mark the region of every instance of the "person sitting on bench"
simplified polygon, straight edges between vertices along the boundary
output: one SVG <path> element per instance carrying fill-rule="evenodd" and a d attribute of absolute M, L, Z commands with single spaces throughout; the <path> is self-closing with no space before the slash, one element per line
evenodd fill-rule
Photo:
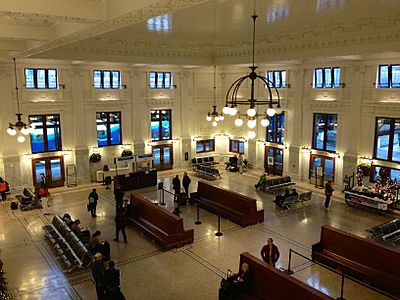
<path fill-rule="evenodd" d="M 93 255 L 97 253 L 101 253 L 104 259 L 104 261 L 109 261 L 110 259 L 110 245 L 107 241 L 103 241 L 100 239 L 101 231 L 97 231 L 92 234 L 92 236 L 89 241 L 89 249 L 92 253 Z"/>
<path fill-rule="evenodd" d="M 236 154 L 234 156 L 230 157 L 228 162 L 227 163 L 226 169 L 230 168 L 228 169 L 234 168 L 232 169 L 237 169 L 238 158 Z"/>
<path fill-rule="evenodd" d="M 280 207 L 283 207 L 283 202 L 284 204 L 285 199 L 294 196 L 298 196 L 296 189 L 293 189 L 291 193 L 290 193 L 289 189 L 286 189 L 284 195 L 280 195 L 276 196 L 276 198 L 273 202 Z"/>
<path fill-rule="evenodd" d="M 248 288 L 250 280 L 250 268 L 247 263 L 243 263 L 238 273 L 228 276 L 225 286 L 223 288 L 223 299 L 242 299 L 242 297 L 246 292 Z M 230 270 L 227 271 L 230 272 Z"/>
<path fill-rule="evenodd" d="M 78 219 L 76 219 L 71 226 L 71 229 L 81 241 L 85 244 L 86 244 L 89 242 L 90 236 L 90 232 L 87 228 L 83 228 L 81 229 L 79 225 L 80 225 L 80 220 Z"/>
<path fill-rule="evenodd" d="M 255 186 L 256 189 L 260 189 L 259 188 L 261 189 L 265 187 L 266 183 L 266 175 L 264 172 L 260 177 L 258 182 Z"/>

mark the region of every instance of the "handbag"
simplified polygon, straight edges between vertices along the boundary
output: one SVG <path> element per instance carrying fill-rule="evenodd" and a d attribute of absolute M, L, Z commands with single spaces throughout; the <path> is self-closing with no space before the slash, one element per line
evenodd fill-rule
<path fill-rule="evenodd" d="M 42 197 L 47 197 L 51 194 L 49 193 L 47 188 L 40 188 L 39 191 L 39 196 Z"/>
<path fill-rule="evenodd" d="M 87 210 L 88 212 L 91 211 L 91 205 L 89 204 L 87 204 Z"/>

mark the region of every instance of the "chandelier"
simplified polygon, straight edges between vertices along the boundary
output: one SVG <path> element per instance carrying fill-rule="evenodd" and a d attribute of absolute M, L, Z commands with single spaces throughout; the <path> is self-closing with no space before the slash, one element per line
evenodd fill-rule
<path fill-rule="evenodd" d="M 222 111 L 224 115 L 236 116 L 235 125 L 239 127 L 243 125 L 244 122 L 242 118 L 247 119 L 247 125 L 250 130 L 248 133 L 248 138 L 252 139 L 256 137 L 254 129 L 257 125 L 257 120 L 261 118 L 260 125 L 266 128 L 269 124 L 268 116 L 270 117 L 281 113 L 280 100 L 279 93 L 273 82 L 264 76 L 259 75 L 255 72 L 258 67 L 255 64 L 255 41 L 256 23 L 257 15 L 255 13 L 252 15 L 253 23 L 252 59 L 252 66 L 249 67 L 251 71 L 248 75 L 241 77 L 233 82 L 227 92 L 225 105 Z M 255 82 L 257 79 L 261 80 L 266 89 L 267 99 L 263 100 L 255 99 Z M 249 81 L 250 81 L 250 99 L 241 99 L 239 93 L 242 83 Z M 237 107 L 240 105 L 247 106 L 248 108 L 245 114 L 240 114 Z M 265 106 L 258 110 L 258 113 L 256 109 L 257 106 Z"/>
<path fill-rule="evenodd" d="M 20 105 L 18 89 L 17 72 L 16 65 L 16 61 L 14 57 L 13 59 L 14 64 L 15 86 L 16 91 L 17 107 L 18 113 L 16 113 L 17 118 L 17 122 L 15 124 L 9 123 L 9 128 L 8 126 L 7 132 L 9 135 L 14 136 L 17 134 L 17 129 L 19 133 L 17 139 L 18 142 L 23 143 L 25 140 L 25 135 L 28 135 L 30 132 L 29 125 L 23 122 L 22 119 L 22 113 L 20 113 Z"/>
<path fill-rule="evenodd" d="M 211 123 L 213 127 L 216 127 L 218 123 L 217 122 L 224 120 L 224 118 L 223 114 L 219 113 L 218 113 L 217 109 L 216 100 L 216 67 L 214 64 L 214 77 L 213 96 L 213 108 L 211 112 L 210 111 L 206 117 L 207 121 L 211 122 L 213 123 Z"/>

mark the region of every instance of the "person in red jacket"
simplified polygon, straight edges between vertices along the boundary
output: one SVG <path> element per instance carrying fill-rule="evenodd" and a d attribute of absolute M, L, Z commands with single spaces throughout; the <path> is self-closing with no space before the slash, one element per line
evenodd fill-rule
<path fill-rule="evenodd" d="M 7 181 L 5 181 L 1 176 L 0 178 L 0 190 L 2 201 L 6 201 L 7 197 L 6 193 L 9 189 Z"/>
<path fill-rule="evenodd" d="M 264 245 L 261 251 L 261 255 L 263 260 L 268 264 L 274 267 L 280 256 L 280 254 L 278 248 L 274 243 L 273 245 L 273 240 L 272 238 L 268 238 L 267 243 L 268 244 Z"/>

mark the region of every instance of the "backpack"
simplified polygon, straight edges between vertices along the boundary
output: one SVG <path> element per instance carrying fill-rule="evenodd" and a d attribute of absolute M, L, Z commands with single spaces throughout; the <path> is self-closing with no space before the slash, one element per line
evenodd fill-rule
<path fill-rule="evenodd" d="M 94 204 L 95 203 L 95 199 L 91 196 L 90 198 L 89 196 L 89 204 Z"/>

